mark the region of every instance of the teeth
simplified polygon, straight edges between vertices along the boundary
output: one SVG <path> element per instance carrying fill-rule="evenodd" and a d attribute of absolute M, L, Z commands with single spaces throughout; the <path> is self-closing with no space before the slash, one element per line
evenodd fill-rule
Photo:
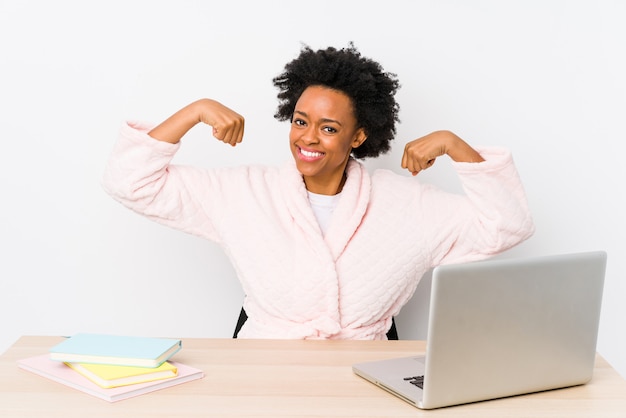
<path fill-rule="evenodd" d="M 300 152 L 301 150 L 302 155 L 303 155 L 310 158 L 319 157 L 323 155 L 323 153 L 319 152 L 312 152 L 301 149 Z"/>

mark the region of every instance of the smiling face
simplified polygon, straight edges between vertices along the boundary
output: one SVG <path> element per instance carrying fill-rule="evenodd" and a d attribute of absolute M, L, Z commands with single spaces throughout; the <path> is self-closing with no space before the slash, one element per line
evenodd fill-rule
<path fill-rule="evenodd" d="M 296 104 L 292 120 L 290 134 L 290 145 L 298 170 L 303 176 L 307 190 L 318 194 L 333 195 L 339 193 L 343 185 L 344 173 L 352 149 L 358 147 L 366 138 L 364 130 L 358 127 L 351 99 L 346 95 L 339 91 L 320 86 L 311 86 L 304 91 Z"/>

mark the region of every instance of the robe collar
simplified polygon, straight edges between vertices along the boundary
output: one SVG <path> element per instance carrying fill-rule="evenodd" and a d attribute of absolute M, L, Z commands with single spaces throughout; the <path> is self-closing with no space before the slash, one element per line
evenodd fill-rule
<path fill-rule="evenodd" d="M 323 236 L 308 199 L 306 187 L 301 174 L 298 170 L 294 161 L 287 163 L 282 167 L 281 180 L 286 206 L 294 222 L 310 237 L 324 243 L 330 252 L 334 262 L 338 259 L 361 223 L 366 212 L 369 201 L 371 188 L 371 180 L 369 174 L 364 166 L 354 159 L 350 158 L 346 167 L 346 173 L 347 177 L 327 232 L 325 236 Z"/>

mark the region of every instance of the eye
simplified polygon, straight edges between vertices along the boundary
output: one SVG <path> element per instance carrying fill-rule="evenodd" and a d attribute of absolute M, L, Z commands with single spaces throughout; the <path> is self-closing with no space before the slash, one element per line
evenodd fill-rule
<path fill-rule="evenodd" d="M 337 129 L 333 128 L 335 127 L 327 126 L 325 126 L 321 129 L 327 133 L 334 134 L 332 133 L 337 133 Z"/>
<path fill-rule="evenodd" d="M 304 120 L 296 118 L 294 118 L 292 122 L 294 125 L 299 126 L 306 126 L 306 122 Z"/>

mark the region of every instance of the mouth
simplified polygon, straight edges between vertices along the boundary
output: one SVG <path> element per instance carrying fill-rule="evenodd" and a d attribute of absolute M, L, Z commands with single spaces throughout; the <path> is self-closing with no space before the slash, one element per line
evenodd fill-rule
<path fill-rule="evenodd" d="M 299 156 L 303 159 L 309 161 L 317 160 L 318 159 L 322 158 L 325 154 L 325 153 L 317 151 L 307 150 L 302 149 L 301 147 L 297 147 Z"/>

